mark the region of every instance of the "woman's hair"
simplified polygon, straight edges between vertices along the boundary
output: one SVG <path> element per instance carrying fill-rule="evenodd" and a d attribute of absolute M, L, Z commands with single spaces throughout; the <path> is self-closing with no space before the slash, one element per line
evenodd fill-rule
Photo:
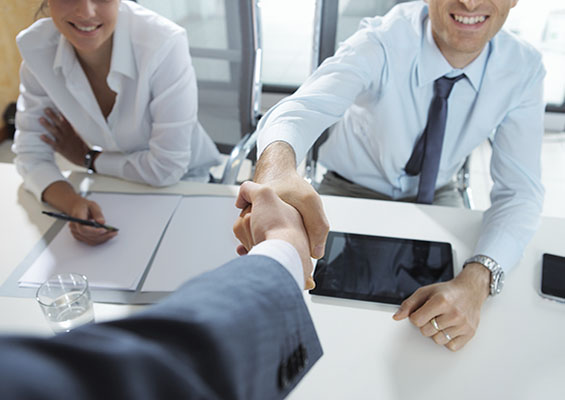
<path fill-rule="evenodd" d="M 46 0 L 42 0 L 34 16 L 35 19 L 37 19 L 41 17 L 48 16 L 47 12 L 48 6 L 48 1 Z"/>

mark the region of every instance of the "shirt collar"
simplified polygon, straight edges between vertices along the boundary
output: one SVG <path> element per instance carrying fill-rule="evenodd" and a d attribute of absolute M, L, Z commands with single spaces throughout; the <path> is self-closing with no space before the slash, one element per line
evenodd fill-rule
<path fill-rule="evenodd" d="M 462 69 L 453 68 L 445 58 L 439 49 L 433 38 L 430 21 L 427 17 L 424 22 L 424 27 L 425 33 L 422 39 L 422 49 L 419 62 L 418 71 L 418 81 L 420 86 L 428 84 L 445 75 L 452 77 L 460 74 L 465 73 L 467 79 L 471 84 L 475 91 L 479 90 L 483 77 L 490 51 L 491 46 L 490 41 L 485 47 L 479 56 L 471 63 Z"/>
<path fill-rule="evenodd" d="M 113 40 L 112 57 L 109 75 L 109 79 L 113 80 L 114 73 L 119 73 L 132 79 L 137 78 L 137 72 L 132 44 L 129 35 L 129 22 L 125 13 L 120 12 L 118 18 L 112 40 Z M 62 34 L 60 36 L 53 65 L 54 71 L 61 69 L 64 76 L 68 76 L 70 72 L 78 62 L 75 52 L 72 46 Z M 120 4 L 120 11 L 123 6 Z"/>
<path fill-rule="evenodd" d="M 123 4 L 120 5 L 120 10 L 113 37 L 113 46 L 111 66 L 110 71 L 110 76 L 113 72 L 117 72 L 134 80 L 137 76 L 137 71 L 136 67 L 132 41 L 130 38 L 129 20 L 127 14 L 122 12 Z"/>
<path fill-rule="evenodd" d="M 53 65 L 53 69 L 56 73 L 57 70 L 62 70 L 63 75 L 67 76 L 77 62 L 76 56 L 73 48 L 71 44 L 67 41 L 63 34 L 59 35 L 59 39 Z"/>

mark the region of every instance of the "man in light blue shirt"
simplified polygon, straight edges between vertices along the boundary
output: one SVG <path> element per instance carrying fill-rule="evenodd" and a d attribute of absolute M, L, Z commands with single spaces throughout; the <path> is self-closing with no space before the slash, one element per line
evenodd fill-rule
<path fill-rule="evenodd" d="M 294 95 L 282 101 L 267 113 L 260 123 L 259 154 L 255 180 L 272 186 L 283 199 L 296 207 L 302 214 L 310 237 L 312 257 L 322 257 L 328 227 L 319 198 L 312 188 L 296 173 L 296 165 L 323 131 L 333 124 L 330 137 L 321 150 L 321 161 L 330 171 L 322 185 L 326 193 L 332 193 L 332 184 L 347 185 L 373 194 L 365 197 L 410 201 L 417 195 L 420 177 L 409 175 L 405 167 L 426 125 L 437 78 L 464 75 L 454 86 L 449 96 L 446 125 L 437 178 L 434 204 L 445 204 L 446 193 L 453 189 L 452 179 L 470 153 L 489 137 L 493 137 L 491 173 L 494 184 L 491 194 L 492 206 L 486 211 L 474 257 L 466 261 L 464 270 L 451 282 L 422 288 L 404 302 L 394 319 L 409 318 L 428 337 L 452 350 L 458 350 L 471 339 L 478 325 L 481 305 L 488 295 L 500 292 L 503 274 L 516 264 L 537 226 L 543 200 L 540 165 L 544 106 L 542 98 L 544 70 L 539 52 L 509 33 L 500 30 L 516 0 L 428 0 L 399 4 L 385 16 L 364 20 L 356 33 L 341 45 L 335 55 L 324 62 Z"/>

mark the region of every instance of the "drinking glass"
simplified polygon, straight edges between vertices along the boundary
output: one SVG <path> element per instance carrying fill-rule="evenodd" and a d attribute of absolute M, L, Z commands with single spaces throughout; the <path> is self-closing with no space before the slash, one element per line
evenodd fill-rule
<path fill-rule="evenodd" d="M 86 276 L 74 273 L 55 274 L 51 277 L 38 288 L 36 298 L 50 326 L 55 333 L 67 332 L 81 325 L 94 321 L 94 314 Z"/>

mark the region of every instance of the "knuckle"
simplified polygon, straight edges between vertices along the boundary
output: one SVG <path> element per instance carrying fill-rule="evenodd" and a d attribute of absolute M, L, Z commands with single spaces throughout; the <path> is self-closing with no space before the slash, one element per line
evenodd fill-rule
<path fill-rule="evenodd" d="M 242 229 L 241 223 L 242 225 L 241 219 L 238 219 L 234 224 L 232 228 L 233 231 L 236 236 L 238 236 L 240 233 Z"/>
<path fill-rule="evenodd" d="M 470 337 L 472 337 L 476 334 L 477 326 L 476 326 L 472 324 L 468 324 L 468 333 Z"/>
<path fill-rule="evenodd" d="M 261 185 L 257 191 L 258 195 L 262 198 L 271 199 L 277 197 L 276 191 L 271 187 L 266 185 Z"/>
<path fill-rule="evenodd" d="M 410 322 L 417 326 L 421 326 L 419 318 L 413 314 L 412 313 L 409 317 Z"/>
<path fill-rule="evenodd" d="M 435 299 L 441 307 L 442 306 L 449 306 L 450 304 L 450 302 L 445 293 L 441 292 L 440 292 L 435 295 Z"/>

